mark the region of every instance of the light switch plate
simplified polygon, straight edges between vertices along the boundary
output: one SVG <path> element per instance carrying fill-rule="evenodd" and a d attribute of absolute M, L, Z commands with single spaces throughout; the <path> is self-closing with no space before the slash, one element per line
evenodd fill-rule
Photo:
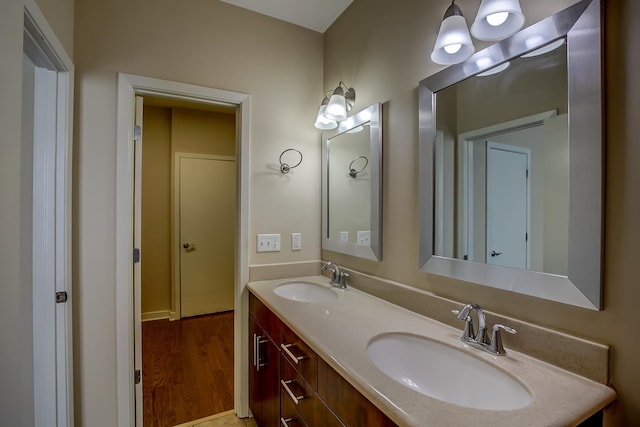
<path fill-rule="evenodd" d="M 256 248 L 257 252 L 280 252 L 280 234 L 257 234 L 257 244 Z"/>
<path fill-rule="evenodd" d="M 291 236 L 291 248 L 293 251 L 297 251 L 302 249 L 301 233 L 297 232 L 299 233 L 292 233 Z"/>
<path fill-rule="evenodd" d="M 349 240 L 349 232 L 347 231 L 341 231 L 340 234 L 340 241 L 343 242 L 348 242 Z"/>

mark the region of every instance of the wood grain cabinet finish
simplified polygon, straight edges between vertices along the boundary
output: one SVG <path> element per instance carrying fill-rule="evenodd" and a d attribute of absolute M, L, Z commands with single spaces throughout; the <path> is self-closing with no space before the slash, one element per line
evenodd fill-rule
<path fill-rule="evenodd" d="M 296 334 L 256 297 L 251 292 L 249 296 L 250 328 L 250 358 L 255 357 L 254 348 L 258 349 L 268 359 L 269 367 L 273 366 L 273 358 L 279 356 L 279 366 L 277 376 L 270 370 L 266 375 L 262 364 L 266 362 L 259 358 L 260 371 L 254 366 L 250 366 L 250 406 L 259 427 L 345 427 L 360 426 L 364 427 L 395 426 L 393 422 L 326 363 Z M 255 339 L 261 334 L 265 335 L 265 340 Z M 274 404 L 274 386 L 276 390 L 277 396 Z"/>
<path fill-rule="evenodd" d="M 266 333 L 254 319 L 249 317 L 250 345 L 249 405 L 258 425 L 262 427 L 277 427 L 279 423 L 280 408 L 279 385 L 280 372 L 279 367 L 280 354 L 276 345 L 268 337 Z"/>

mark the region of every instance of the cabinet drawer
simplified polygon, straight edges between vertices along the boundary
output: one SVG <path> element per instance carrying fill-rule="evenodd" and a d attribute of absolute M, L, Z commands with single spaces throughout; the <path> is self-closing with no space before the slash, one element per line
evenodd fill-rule
<path fill-rule="evenodd" d="M 315 391 L 286 359 L 282 355 L 281 360 L 281 400 L 288 400 L 296 408 L 298 413 L 309 426 L 338 427 L 344 427 L 344 425 L 317 395 Z"/>
<path fill-rule="evenodd" d="M 274 343 L 278 345 L 281 343 L 282 323 L 280 319 L 256 297 L 251 293 L 249 293 L 249 310 L 250 314 L 264 330 Z"/>
<path fill-rule="evenodd" d="M 282 335 L 282 342 L 280 347 L 283 357 L 287 359 L 292 365 L 304 378 L 311 386 L 315 390 L 317 390 L 317 354 L 287 326 L 283 324 Z"/>
<path fill-rule="evenodd" d="M 360 426 L 365 427 L 379 427 L 396 426 L 396 424 L 359 392 L 323 360 L 319 358 L 318 365 L 318 394 L 334 411 L 336 415 L 340 417 L 345 424 L 350 427 Z"/>
<path fill-rule="evenodd" d="M 281 412 L 280 427 L 308 427 L 307 425 L 297 411 L 296 406 L 288 395 L 283 394 L 280 399 L 281 403 Z"/>

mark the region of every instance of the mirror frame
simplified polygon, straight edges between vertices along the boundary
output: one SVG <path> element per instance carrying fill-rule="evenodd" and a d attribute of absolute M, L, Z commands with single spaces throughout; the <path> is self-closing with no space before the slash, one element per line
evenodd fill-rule
<path fill-rule="evenodd" d="M 323 132 L 322 138 L 322 249 L 377 261 L 382 260 L 382 107 L 381 103 L 377 103 L 340 122 L 337 130 L 330 132 Z M 370 238 L 370 246 L 359 245 L 354 243 L 328 239 L 329 206 L 328 195 L 329 147 L 329 140 L 367 122 L 370 122 L 370 150 L 369 165 L 371 177 L 371 186 L 370 211 L 371 215 Z"/>
<path fill-rule="evenodd" d="M 419 256 L 419 269 L 425 272 L 595 310 L 602 310 L 603 192 L 604 147 L 603 143 L 602 24 L 601 0 L 583 0 L 475 54 L 465 62 L 451 66 L 421 81 L 419 85 L 419 212 L 420 219 Z M 436 93 L 454 84 L 563 37 L 567 38 L 569 135 L 570 169 L 568 276 L 562 276 L 455 259 L 434 255 L 434 198 L 435 170 L 434 166 Z M 536 36 L 541 42 L 534 44 L 526 42 Z"/>

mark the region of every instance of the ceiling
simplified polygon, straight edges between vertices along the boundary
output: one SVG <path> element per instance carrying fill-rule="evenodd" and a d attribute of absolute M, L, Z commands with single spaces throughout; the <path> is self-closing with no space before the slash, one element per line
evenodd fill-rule
<path fill-rule="evenodd" d="M 221 0 L 221 1 L 285 21 L 322 33 L 324 33 L 329 27 L 352 2 L 352 0 Z"/>

